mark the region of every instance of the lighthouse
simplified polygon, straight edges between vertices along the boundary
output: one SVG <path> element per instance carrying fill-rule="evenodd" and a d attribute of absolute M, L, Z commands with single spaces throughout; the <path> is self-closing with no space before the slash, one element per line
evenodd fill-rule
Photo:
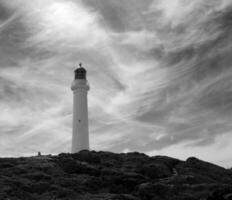
<path fill-rule="evenodd" d="M 79 150 L 84 150 L 89 149 L 89 140 L 88 119 L 88 107 L 87 94 L 89 90 L 89 85 L 87 80 L 86 77 L 87 72 L 86 71 L 82 66 L 81 62 L 78 68 L 74 71 L 75 73 L 75 78 L 73 82 L 72 81 L 71 89 L 73 92 L 73 126 L 72 141 L 72 145 L 71 152 L 74 153 L 81 151 Z"/>

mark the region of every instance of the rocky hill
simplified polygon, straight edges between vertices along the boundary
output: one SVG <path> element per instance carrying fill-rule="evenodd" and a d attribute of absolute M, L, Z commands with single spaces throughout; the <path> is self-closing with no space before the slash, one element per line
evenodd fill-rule
<path fill-rule="evenodd" d="M 83 151 L 75 154 L 60 154 L 56 156 L 40 156 L 20 158 L 0 158 L 0 200 L 79 200 L 179 200 L 232 200 L 232 171 L 200 160 L 193 157 L 189 158 L 185 161 L 163 156 L 158 156 L 150 157 L 144 154 L 135 152 L 134 153 L 118 154 L 107 152 Z"/>

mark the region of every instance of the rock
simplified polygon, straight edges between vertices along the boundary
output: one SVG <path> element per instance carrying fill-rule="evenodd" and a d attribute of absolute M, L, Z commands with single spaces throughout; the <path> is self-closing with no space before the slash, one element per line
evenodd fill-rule
<path fill-rule="evenodd" d="M 72 157 L 76 160 L 82 161 L 93 164 L 99 164 L 101 162 L 101 158 L 100 157 L 95 151 L 91 151 L 91 152 L 87 150 L 83 150 L 77 153 L 73 154 L 72 153 Z"/>
<path fill-rule="evenodd" d="M 151 157 L 152 161 L 156 163 L 161 163 L 165 165 L 170 169 L 172 169 L 178 164 L 182 162 L 183 161 L 181 161 L 177 159 L 166 156 L 155 156 Z"/>
<path fill-rule="evenodd" d="M 172 175 L 172 172 L 166 165 L 158 163 L 159 164 L 153 163 L 155 164 L 149 164 L 145 165 L 142 167 L 141 168 L 141 173 L 145 176 L 150 177 L 148 178 L 155 179 L 169 177 Z"/>
<path fill-rule="evenodd" d="M 230 182 L 231 178 L 232 178 L 230 172 L 229 174 L 229 170 L 227 170 L 222 167 L 203 161 L 193 157 L 189 157 L 185 162 L 180 163 L 176 166 L 179 173 L 179 174 L 184 175 L 188 175 L 192 176 L 192 181 L 194 178 L 194 182 L 197 183 L 213 183 L 222 182 L 226 183 Z M 228 178 L 229 176 L 229 180 Z"/>
<path fill-rule="evenodd" d="M 172 186 L 165 184 L 159 183 L 155 183 L 147 182 L 149 183 L 144 183 L 139 186 L 139 190 L 138 191 L 140 196 L 142 200 L 148 200 L 157 199 L 166 198 L 170 193 L 172 189 Z"/>

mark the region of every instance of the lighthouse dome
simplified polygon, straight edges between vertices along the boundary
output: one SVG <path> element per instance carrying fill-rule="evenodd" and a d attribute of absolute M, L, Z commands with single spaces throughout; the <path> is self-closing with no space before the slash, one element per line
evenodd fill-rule
<path fill-rule="evenodd" d="M 75 73 L 75 79 L 86 79 L 86 72 L 88 72 L 84 69 L 86 68 L 80 67 L 78 68 L 74 71 Z"/>

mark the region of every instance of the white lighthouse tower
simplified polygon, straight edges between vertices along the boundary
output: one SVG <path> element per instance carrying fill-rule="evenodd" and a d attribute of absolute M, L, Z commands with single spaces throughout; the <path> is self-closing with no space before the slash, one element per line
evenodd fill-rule
<path fill-rule="evenodd" d="M 72 147 L 71 152 L 74 153 L 78 152 L 81 150 L 89 149 L 89 140 L 88 119 L 88 110 L 87 95 L 89 88 L 88 82 L 86 79 L 86 70 L 83 68 L 81 63 L 80 62 L 80 67 L 75 70 L 75 78 L 73 82 L 72 81 L 71 89 L 73 92 L 73 126 L 72 143 Z"/>

